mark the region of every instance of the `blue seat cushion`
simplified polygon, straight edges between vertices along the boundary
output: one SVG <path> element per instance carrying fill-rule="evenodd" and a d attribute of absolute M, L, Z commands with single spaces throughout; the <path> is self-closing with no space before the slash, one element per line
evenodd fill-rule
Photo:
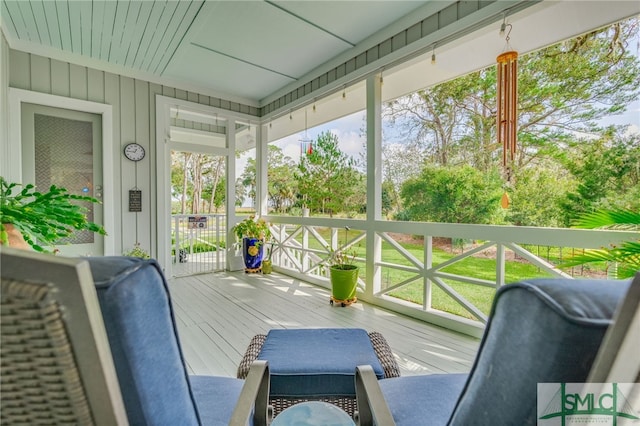
<path fill-rule="evenodd" d="M 362 329 L 349 329 L 324 328 L 320 329 L 276 329 L 269 331 L 258 358 L 269 362 L 271 378 L 271 396 L 288 397 L 351 396 L 355 396 L 355 370 L 358 365 L 371 365 L 379 379 L 384 378 L 384 371 L 378 359 L 367 332 Z"/>
<path fill-rule="evenodd" d="M 89 257 L 89 261 L 120 386 L 129 422 L 133 425 L 198 424 L 198 416 L 177 334 L 167 283 L 157 261 L 123 257 Z"/>
<path fill-rule="evenodd" d="M 199 376 L 190 376 L 190 382 L 198 410 L 202 426 L 227 426 L 231 418 L 233 408 L 234 408 L 239 397 L 244 381 L 239 379 L 227 377 Z"/>
<path fill-rule="evenodd" d="M 384 379 L 379 381 L 381 389 L 390 409 L 397 426 L 436 425 L 446 425 L 454 409 L 467 379 L 467 374 L 432 374 L 434 375 L 411 376 Z"/>

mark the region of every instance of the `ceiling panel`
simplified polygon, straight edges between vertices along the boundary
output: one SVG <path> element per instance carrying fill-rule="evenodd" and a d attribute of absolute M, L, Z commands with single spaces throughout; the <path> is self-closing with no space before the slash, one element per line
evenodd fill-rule
<path fill-rule="evenodd" d="M 36 27 L 37 25 L 40 41 L 44 44 L 51 45 L 53 44 L 51 40 L 50 33 L 44 11 L 43 3 L 36 3 L 31 5 L 31 10 Z"/>
<path fill-rule="evenodd" d="M 165 77 L 217 91 L 222 95 L 238 96 L 257 102 L 349 49 L 362 40 L 415 9 L 423 6 L 428 1 L 310 1 L 290 0 L 286 1 L 254 0 L 242 1 L 204 0 L 2 0 L 2 25 L 9 41 L 19 40 L 21 49 L 29 51 L 28 45 L 34 46 L 34 51 L 43 52 L 42 46 L 50 50 L 50 57 L 64 61 L 82 56 L 133 72 L 151 73 L 161 79 Z"/>
<path fill-rule="evenodd" d="M 331 7 L 327 7 L 327 1 L 286 1 L 274 1 L 273 3 L 346 40 L 355 45 L 376 32 L 424 5 L 425 2 L 412 0 L 406 1 L 402 0 L 390 1 L 331 1 Z"/>
<path fill-rule="evenodd" d="M 155 74 L 162 75 L 169 62 L 181 44 L 187 32 L 199 13 L 204 3 L 203 1 L 193 1 L 189 2 L 180 2 L 176 11 L 172 16 L 168 27 L 166 35 L 172 37 L 164 37 L 162 41 L 167 43 L 159 45 L 158 53 L 162 52 L 162 55 L 156 55 L 154 61 L 159 57 L 159 61 L 154 65 L 153 61 L 149 70 Z M 183 4 L 188 4 L 186 10 L 182 9 Z"/>
<path fill-rule="evenodd" d="M 94 57 L 103 60 L 108 60 L 110 50 L 113 30 L 116 16 L 116 12 L 118 4 L 117 2 L 105 2 L 103 11 L 101 28 L 100 29 L 101 35 L 100 40 L 99 50 L 94 51 Z"/>
<path fill-rule="evenodd" d="M 265 2 L 241 2 L 208 2 L 204 10 L 198 17 L 189 35 L 188 41 L 244 62 L 295 78 L 299 77 L 315 67 L 328 58 L 332 57 L 349 48 L 349 44 Z"/>
<path fill-rule="evenodd" d="M 159 59 L 162 55 L 161 49 L 165 48 L 166 44 L 170 41 L 172 33 L 170 29 L 172 18 L 175 16 L 184 16 L 184 11 L 180 12 L 180 8 L 186 8 L 186 4 L 181 4 L 175 1 L 171 1 L 163 4 L 161 15 L 157 24 L 154 29 L 149 47 L 144 53 L 139 66 L 142 70 L 149 71 L 151 68 L 152 63 L 157 64 L 154 60 L 157 56 Z"/>
<path fill-rule="evenodd" d="M 248 66 L 225 56 L 211 53 L 193 45 L 188 45 L 180 49 L 176 54 L 171 64 L 166 70 L 164 76 L 171 78 L 187 79 L 191 82 L 212 88 L 221 93 L 231 93 L 246 98 L 263 97 L 270 93 L 270 87 L 280 87 L 292 81 L 280 75 L 255 67 Z"/>

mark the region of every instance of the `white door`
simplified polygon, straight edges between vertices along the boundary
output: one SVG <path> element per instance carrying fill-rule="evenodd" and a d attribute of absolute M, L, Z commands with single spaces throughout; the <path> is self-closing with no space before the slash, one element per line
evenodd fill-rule
<path fill-rule="evenodd" d="M 22 140 L 22 166 L 24 183 L 33 182 L 39 190 L 45 191 L 53 184 L 68 189 L 70 193 L 91 196 L 101 200 L 103 196 L 102 145 L 102 115 L 26 103 L 22 103 L 21 112 Z M 104 254 L 104 238 L 100 235 L 87 231 L 80 231 L 55 245 L 61 254 L 69 256 L 99 256 Z M 103 209 L 101 204 L 87 202 L 82 204 L 88 209 L 87 218 L 93 222 L 103 225 Z"/>

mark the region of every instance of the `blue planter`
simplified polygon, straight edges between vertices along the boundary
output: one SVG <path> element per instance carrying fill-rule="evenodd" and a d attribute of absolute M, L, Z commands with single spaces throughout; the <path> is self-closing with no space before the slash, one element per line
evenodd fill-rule
<path fill-rule="evenodd" d="M 263 255 L 263 243 L 260 239 L 254 238 L 249 238 L 245 237 L 243 240 L 243 255 L 245 266 L 245 271 L 250 272 L 255 272 L 260 269 L 262 265 Z"/>

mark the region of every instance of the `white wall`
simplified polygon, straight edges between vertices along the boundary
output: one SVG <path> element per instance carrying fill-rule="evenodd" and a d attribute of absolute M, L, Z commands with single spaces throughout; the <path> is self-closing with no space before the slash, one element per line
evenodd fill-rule
<path fill-rule="evenodd" d="M 115 206 L 114 229 L 106 230 L 114 239 L 116 253 L 132 248 L 137 241 L 153 255 L 157 257 L 156 214 L 156 147 L 155 98 L 157 94 L 220 108 L 231 103 L 220 99 L 81 66 L 11 49 L 2 36 L 2 63 L 0 67 L 0 139 L 2 145 L 0 167 L 0 176 L 7 170 L 8 130 L 7 95 L 8 87 L 16 88 L 111 105 L 113 110 L 113 132 L 114 183 L 104 182 L 105 186 L 112 183 L 115 193 Z M 147 153 L 145 159 L 137 163 L 127 160 L 122 154 L 122 148 L 128 143 L 134 141 L 144 146 Z M 128 211 L 128 191 L 135 187 L 142 191 L 143 212 L 135 213 Z"/>

